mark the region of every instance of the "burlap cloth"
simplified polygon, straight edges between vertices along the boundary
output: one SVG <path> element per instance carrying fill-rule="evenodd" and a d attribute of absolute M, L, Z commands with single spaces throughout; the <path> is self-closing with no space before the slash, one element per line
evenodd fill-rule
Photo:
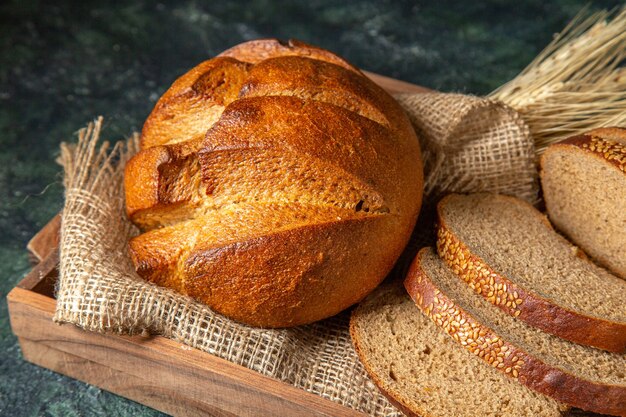
<path fill-rule="evenodd" d="M 145 282 L 136 275 L 126 250 L 127 240 L 138 232 L 124 215 L 123 186 L 123 167 L 138 147 L 136 137 L 110 148 L 105 143 L 98 147 L 101 119 L 79 132 L 78 145 L 62 145 L 61 162 L 65 170 L 66 199 L 62 219 L 60 250 L 60 276 L 57 292 L 56 322 L 74 324 L 91 331 L 133 334 L 144 332 L 157 333 L 360 411 L 375 416 L 391 416 L 402 415 L 379 392 L 364 371 L 351 344 L 348 329 L 348 311 L 321 322 L 290 329 L 272 330 L 253 328 L 231 321 L 189 298 Z M 422 143 L 426 173 L 426 205 L 411 243 L 396 274 L 402 274 L 404 264 L 416 247 L 429 241 L 432 224 L 429 209 L 437 197 L 446 192 L 492 191 L 515 195 L 535 203 L 538 192 L 533 142 L 523 121 L 513 110 L 498 102 L 462 95 L 433 93 L 427 94 L 400 95 L 396 97 L 409 114 Z"/>

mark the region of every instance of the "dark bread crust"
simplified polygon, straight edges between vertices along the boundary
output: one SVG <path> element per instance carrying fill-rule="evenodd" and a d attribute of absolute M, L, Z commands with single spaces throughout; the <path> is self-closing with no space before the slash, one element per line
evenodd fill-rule
<path fill-rule="evenodd" d="M 527 290 L 502 274 L 494 270 L 482 259 L 470 250 L 452 231 L 447 225 L 443 213 L 443 208 L 452 195 L 442 199 L 438 204 L 437 252 L 447 265 L 479 294 L 505 312 L 547 332 L 573 342 L 617 353 L 626 353 L 626 323 L 620 323 L 582 314 L 555 303 L 532 291 Z M 547 219 L 526 202 L 512 197 L 498 196 L 500 198 L 509 200 L 509 204 L 526 205 L 552 232 L 552 228 Z"/>
<path fill-rule="evenodd" d="M 241 44 L 202 64 L 180 78 L 161 99 L 144 125 L 141 151 L 127 164 L 125 179 L 128 216 L 147 233 L 130 240 L 129 248 L 138 273 L 144 278 L 192 296 L 230 317 L 255 326 L 270 327 L 296 326 L 329 317 L 359 301 L 387 275 L 408 239 L 421 205 L 422 171 L 419 144 L 406 115 L 391 97 L 344 60 L 327 51 L 295 41 L 260 40 Z M 262 218 L 233 212 L 234 230 L 222 221 L 237 205 L 252 205 Z M 213 243 L 198 238 L 199 230 L 216 216 L 222 218 L 211 231 Z M 276 223 L 273 230 L 268 218 Z"/>
<path fill-rule="evenodd" d="M 540 176 L 544 189 L 544 198 L 547 210 L 552 219 L 555 219 L 552 207 L 555 203 L 550 192 L 546 192 L 546 161 L 559 153 L 568 153 L 572 155 L 583 155 L 604 163 L 610 169 L 614 169 L 626 176 L 626 128 L 618 127 L 608 127 L 595 129 L 580 135 L 574 136 L 549 146 L 540 159 Z M 600 264 L 622 278 L 626 280 L 626 268 L 615 259 L 614 255 L 608 255 L 604 246 L 597 247 L 583 240 L 578 243 L 567 226 L 563 225 L 556 225 L 571 239 L 585 250 Z M 585 181 L 585 178 L 580 178 L 580 181 Z M 622 209 L 626 211 L 626 206 Z M 616 229 L 616 233 L 621 232 Z M 626 249 L 622 252 L 626 254 Z"/>
<path fill-rule="evenodd" d="M 626 387 L 598 383 L 580 378 L 561 369 L 548 365 L 539 358 L 533 356 L 502 338 L 491 329 L 476 319 L 440 289 L 436 285 L 422 268 L 420 263 L 422 258 L 432 248 L 423 248 L 416 257 L 404 282 L 405 288 L 420 310 L 439 326 L 457 342 L 495 368 L 530 388 L 564 403 L 593 412 L 621 416 L 626 416 Z"/>
<path fill-rule="evenodd" d="M 329 51 L 300 41 L 291 39 L 287 41 L 283 41 L 276 39 L 269 38 L 249 41 L 239 44 L 219 54 L 218 57 L 231 57 L 244 62 L 255 64 L 271 58 L 289 56 L 297 56 L 308 57 L 316 60 L 328 62 L 342 67 L 354 72 L 361 74 L 359 70 L 345 60 Z"/>
<path fill-rule="evenodd" d="M 626 175 L 626 128 L 612 127 L 614 128 L 601 128 L 593 130 L 581 135 L 577 135 L 564 140 L 549 147 L 546 152 L 550 152 L 560 147 L 571 147 L 597 157 L 615 167 Z"/>
<path fill-rule="evenodd" d="M 254 326 L 281 327 L 296 325 L 316 317 L 333 315 L 366 296 L 372 289 L 361 280 L 352 278 L 366 276 L 372 270 L 389 270 L 393 265 L 395 258 L 386 254 L 386 244 L 393 244 L 388 237 L 375 246 L 369 243 L 367 238 L 380 229 L 384 215 L 372 216 L 362 216 L 344 220 L 309 225 L 277 233 L 273 232 L 246 240 L 195 251 L 185 262 L 185 288 L 187 294 L 209 305 L 222 314 Z"/>

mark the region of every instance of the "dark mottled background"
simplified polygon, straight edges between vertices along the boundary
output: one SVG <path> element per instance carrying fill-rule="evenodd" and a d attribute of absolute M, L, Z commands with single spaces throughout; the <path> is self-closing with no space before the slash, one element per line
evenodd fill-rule
<path fill-rule="evenodd" d="M 60 140 L 74 140 L 76 130 L 97 115 L 105 115 L 107 137 L 120 138 L 139 128 L 160 94 L 180 75 L 199 62 L 241 41 L 262 37 L 296 38 L 333 50 L 362 68 L 445 91 L 485 94 L 516 75 L 585 4 L 587 0 L 530 1 L 512 2 L 501 0 L 480 1 L 336 1 L 316 0 L 289 2 L 263 0 L 251 2 L 202 1 L 126 1 L 104 6 L 102 2 L 59 1 L 53 2 L 19 0 L 0 4 L 0 416 L 82 416 L 123 415 L 152 416 L 160 413 L 98 389 L 23 362 L 17 342 L 10 330 L 5 295 L 30 268 L 24 248 L 27 240 L 59 210 L 63 202 L 59 167 L 54 163 Z M 615 7 L 619 2 L 600 1 L 591 5 L 591 9 Z"/>

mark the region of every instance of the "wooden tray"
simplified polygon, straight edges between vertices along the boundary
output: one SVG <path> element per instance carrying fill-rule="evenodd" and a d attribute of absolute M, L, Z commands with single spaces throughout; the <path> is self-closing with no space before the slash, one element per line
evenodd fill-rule
<path fill-rule="evenodd" d="M 71 325 L 59 326 L 52 321 L 55 309 L 54 288 L 58 275 L 58 236 L 61 218 L 57 214 L 29 243 L 27 247 L 36 266 L 7 296 L 12 330 L 18 338 L 24 357 L 27 361 L 99 387 L 164 412 L 179 416 L 259 416 L 363 416 L 363 414 L 243 367 L 160 336 L 143 337 L 139 336 L 129 337 L 88 332 Z M 411 84 L 374 74 L 367 75 L 389 92 L 425 92 L 429 90 Z"/>

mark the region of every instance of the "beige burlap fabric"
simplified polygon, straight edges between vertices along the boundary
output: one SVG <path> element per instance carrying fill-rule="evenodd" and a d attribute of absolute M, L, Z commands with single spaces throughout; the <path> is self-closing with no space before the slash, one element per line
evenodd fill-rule
<path fill-rule="evenodd" d="M 409 115 L 421 142 L 425 166 L 425 193 L 432 200 L 445 193 L 456 192 L 462 193 L 484 191 L 514 195 L 533 203 L 538 201 L 538 185 L 533 143 L 530 139 L 528 127 L 515 110 L 501 103 L 489 99 L 457 94 L 401 94 L 395 96 Z"/>
<path fill-rule="evenodd" d="M 317 323 L 292 329 L 270 330 L 253 328 L 231 321 L 189 298 L 145 282 L 136 275 L 126 250 L 126 243 L 137 231 L 124 215 L 123 186 L 123 166 L 136 150 L 136 138 L 110 148 L 97 146 L 101 124 L 101 119 L 80 132 L 78 145 L 62 146 L 61 162 L 65 169 L 66 201 L 63 213 L 60 248 L 60 274 L 55 322 L 74 324 L 91 331 L 131 334 L 142 332 L 158 333 L 344 405 L 374 416 L 401 415 L 379 392 L 364 371 L 350 343 L 347 312 Z M 499 103 L 466 96 L 442 94 L 423 94 L 397 97 L 409 113 L 422 140 L 427 170 L 427 190 L 431 198 L 448 190 L 461 191 L 489 190 L 517 195 L 530 201 L 536 200 L 537 190 L 533 146 L 527 130 L 515 113 Z M 416 232 L 414 242 L 423 241 L 425 234 Z M 427 219 L 421 222 L 422 231 L 431 227 Z"/>

